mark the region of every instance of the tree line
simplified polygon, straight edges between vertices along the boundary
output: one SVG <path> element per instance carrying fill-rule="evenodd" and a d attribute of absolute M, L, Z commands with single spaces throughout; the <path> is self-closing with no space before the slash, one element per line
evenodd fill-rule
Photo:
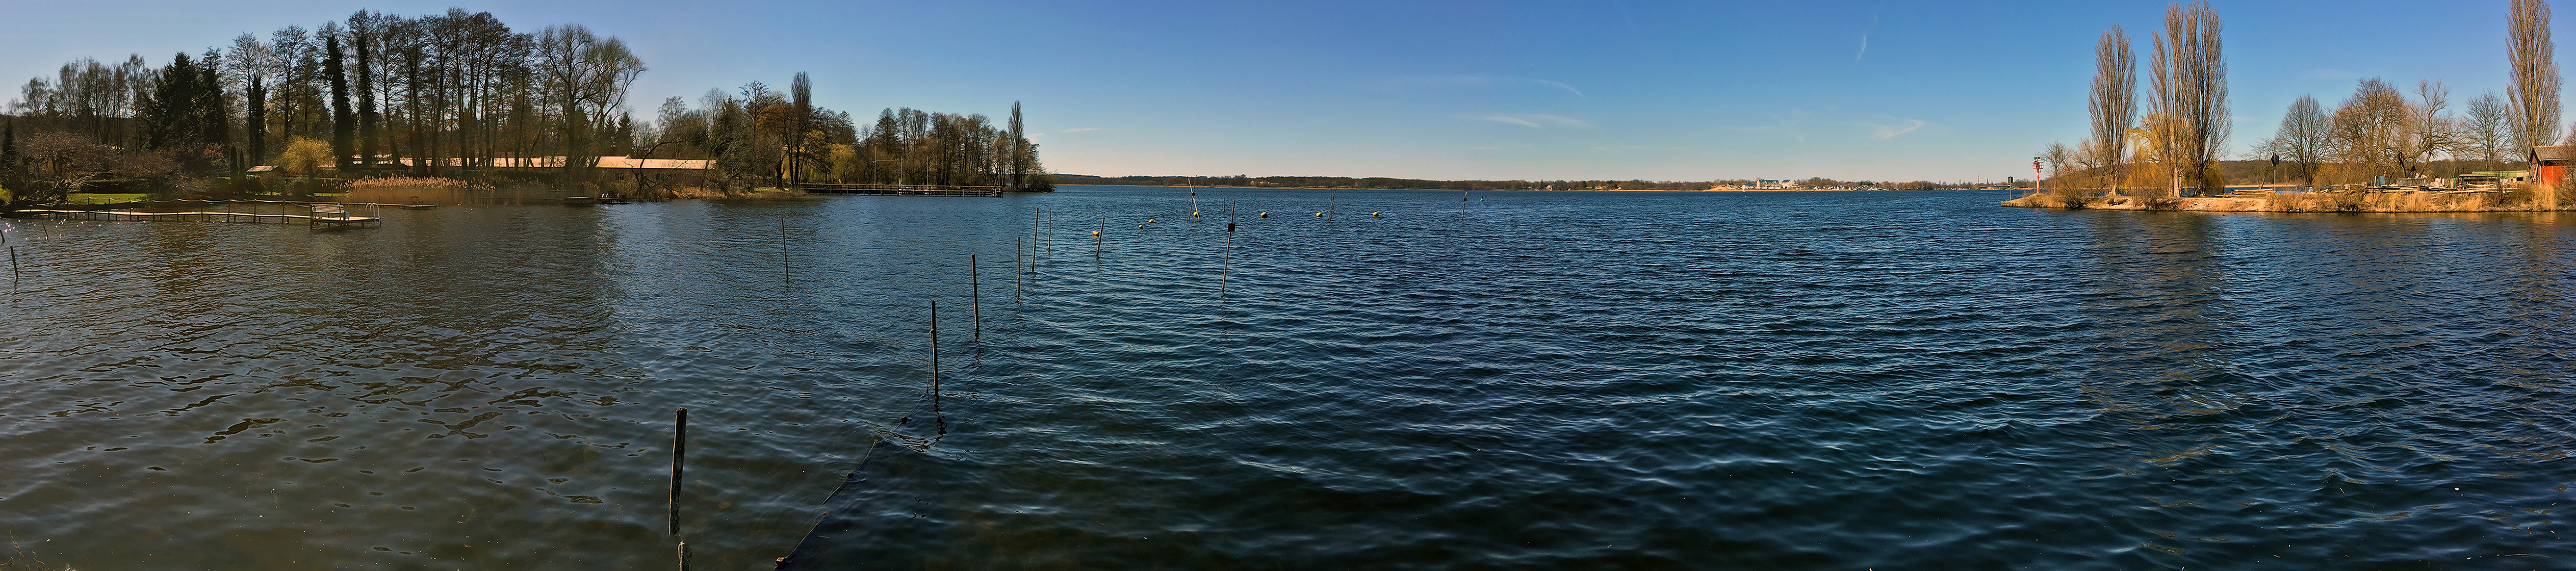
<path fill-rule="evenodd" d="M 138 55 L 112 65 L 86 58 L 63 65 L 54 78 L 31 78 L 9 104 L 12 160 L 2 165 L 23 179 L 36 175 L 55 183 L 110 177 L 159 180 L 184 175 L 214 175 L 274 161 L 302 140 L 322 145 L 330 168 L 408 171 L 426 177 L 493 165 L 498 158 L 566 156 L 564 177 L 577 178 L 576 168 L 625 149 L 634 130 L 624 113 L 625 92 L 646 66 L 619 38 L 599 36 L 577 23 L 549 26 L 533 32 L 515 31 L 489 13 L 451 9 L 443 14 L 409 17 L 362 10 L 312 28 L 289 25 L 263 36 L 246 33 L 193 57 L 181 52 L 157 69 Z M 14 144 L 18 132 L 26 131 L 26 145 Z"/>
<path fill-rule="evenodd" d="M 683 97 L 666 98 L 650 133 L 636 145 L 648 156 L 713 160 L 719 185 L 729 188 L 764 182 L 781 187 L 804 182 L 917 185 L 1002 186 L 1023 190 L 1051 190 L 1053 183 L 1038 159 L 1038 146 L 1027 139 L 1020 105 L 1014 102 L 1007 123 L 998 124 L 985 115 L 936 113 L 907 108 L 884 108 L 872 124 L 856 124 L 849 114 L 812 105 L 810 76 L 800 71 L 783 94 L 756 80 L 731 93 L 710 89 L 693 109 Z"/>
<path fill-rule="evenodd" d="M 2379 78 L 2360 79 L 2352 92 L 2330 109 L 2313 96 L 2302 95 L 2291 103 L 2273 135 L 2253 143 L 2240 164 L 2223 164 L 2228 103 L 2219 19 L 2205 2 L 2169 5 L 2162 31 L 2153 38 L 2147 94 L 2141 102 L 2130 38 L 2115 25 L 2095 43 L 2096 69 L 2089 96 L 2091 136 L 2072 147 L 2053 142 L 2039 158 L 2059 168 L 2051 192 L 2073 200 L 2109 192 L 2153 197 L 2222 193 L 2227 180 L 2266 177 L 2319 185 L 2359 186 L 2395 178 L 2440 177 L 2531 162 L 2530 148 L 2561 142 L 2559 99 L 2561 83 L 2548 28 L 2550 12 L 2545 0 L 2513 0 L 2508 9 L 2507 38 L 2510 85 L 2500 93 L 2491 91 L 2470 99 L 2455 113 L 2449 89 L 2439 80 L 2420 80 L 2411 88 Z"/>

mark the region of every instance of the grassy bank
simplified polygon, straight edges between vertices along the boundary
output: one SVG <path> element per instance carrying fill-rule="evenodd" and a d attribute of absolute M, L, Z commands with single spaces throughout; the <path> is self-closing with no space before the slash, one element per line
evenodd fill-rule
<path fill-rule="evenodd" d="M 2188 198 L 2067 193 L 2036 194 L 2002 202 L 2001 206 L 2030 208 L 2231 212 L 2325 213 L 2510 212 L 2569 210 L 2572 205 L 2560 202 L 2553 188 L 2542 186 L 2495 192 L 2463 193 L 2413 191 L 2354 191 Z"/>

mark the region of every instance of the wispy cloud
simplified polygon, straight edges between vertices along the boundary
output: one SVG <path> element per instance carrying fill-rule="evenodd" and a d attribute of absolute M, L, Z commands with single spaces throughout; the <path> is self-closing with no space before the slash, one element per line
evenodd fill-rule
<path fill-rule="evenodd" d="M 1594 127 L 1591 123 L 1577 119 L 1547 114 L 1519 114 L 1517 115 L 1500 115 L 1479 117 L 1483 120 L 1514 124 L 1532 128 L 1561 127 L 1568 128 L 1589 129 Z"/>
<path fill-rule="evenodd" d="M 1567 84 L 1547 80 L 1531 78 L 1511 78 L 1517 80 L 1524 81 L 1541 85 L 1556 87 L 1572 93 L 1578 97 L 1584 97 L 1583 92 Z"/>
<path fill-rule="evenodd" d="M 1860 34 L 1858 50 L 1855 55 L 1855 61 L 1861 61 L 1869 46 L 1868 41 L 1870 35 L 1874 30 L 1879 18 L 1878 14 L 1873 13 L 1870 25 Z"/>
<path fill-rule="evenodd" d="M 1516 85 L 1544 87 L 1567 92 L 1579 97 L 1585 97 L 1584 92 L 1568 84 L 1551 80 L 1521 77 L 1466 74 L 1448 74 L 1444 75 L 1422 75 L 1391 78 L 1362 84 L 1363 89 L 1388 93 L 1401 93 L 1429 89 L 1477 88 Z"/>
<path fill-rule="evenodd" d="M 1901 125 L 1891 125 L 1871 123 L 1861 123 L 1872 129 L 1871 138 L 1882 140 L 1888 140 L 1917 130 L 1927 125 L 1926 121 L 1911 119 L 1901 120 Z"/>

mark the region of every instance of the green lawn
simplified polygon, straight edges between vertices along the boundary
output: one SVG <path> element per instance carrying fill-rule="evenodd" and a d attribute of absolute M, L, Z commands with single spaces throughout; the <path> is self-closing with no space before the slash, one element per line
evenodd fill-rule
<path fill-rule="evenodd" d="M 68 202 L 72 204 L 104 204 L 128 202 L 146 199 L 151 195 L 142 193 L 122 194 L 82 193 L 74 193 L 69 195 Z"/>

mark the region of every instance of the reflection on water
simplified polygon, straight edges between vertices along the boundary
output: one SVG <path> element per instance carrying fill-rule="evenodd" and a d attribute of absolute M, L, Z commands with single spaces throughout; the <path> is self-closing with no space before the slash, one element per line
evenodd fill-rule
<path fill-rule="evenodd" d="M 323 233 L 292 225 L 6 220 L 24 267 L 0 308 L 0 528 L 42 559 L 83 568 L 652 568 L 674 564 L 665 525 L 671 410 L 693 409 L 683 523 L 701 568 L 764 568 L 823 518 L 824 501 L 881 438 L 906 459 L 841 520 L 867 537 L 839 544 L 844 555 L 921 567 L 2114 568 L 2212 566 L 2277 557 L 2298 567 L 2510 568 L 2576 556 L 2558 536 L 2569 486 L 2569 225 L 2552 214 L 2290 216 L 1998 209 L 1988 195 L 1933 193 L 1482 193 L 1209 191 L 1200 200 L 1240 205 L 1230 245 L 1222 219 L 1190 219 L 1184 190 L 1077 187 L 1052 195 L 983 199 L 896 197 L 598 207 L 494 206 L 388 211 L 383 227 Z M 938 301 L 940 392 L 930 393 L 929 301 Z"/>

